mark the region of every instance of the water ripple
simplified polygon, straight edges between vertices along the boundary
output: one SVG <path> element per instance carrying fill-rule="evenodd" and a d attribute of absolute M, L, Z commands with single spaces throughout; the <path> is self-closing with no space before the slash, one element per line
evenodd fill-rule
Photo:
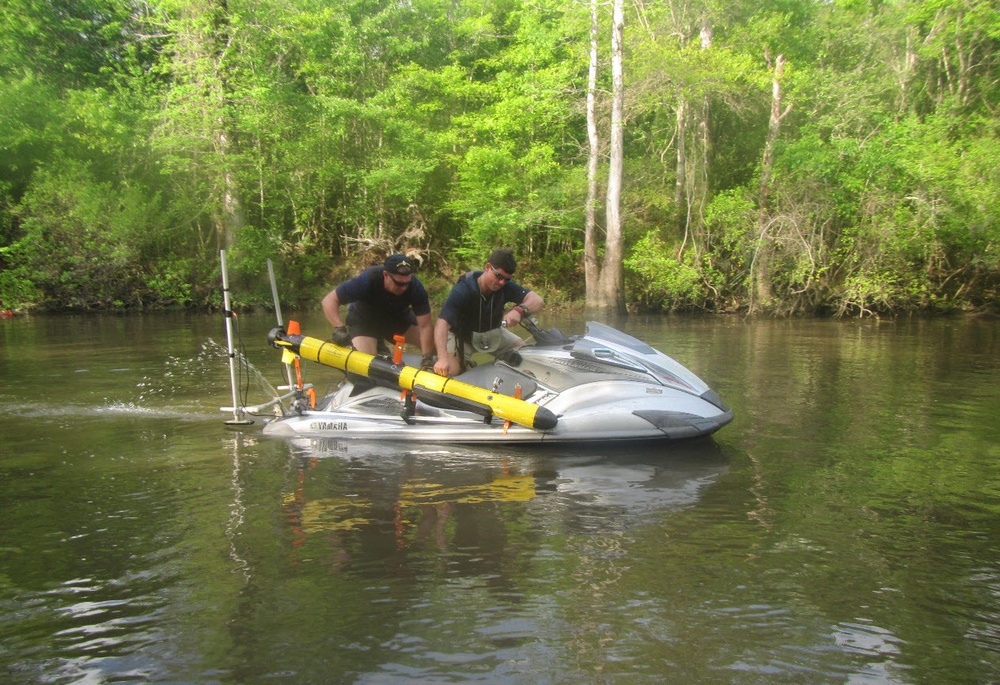
<path fill-rule="evenodd" d="M 0 607 L 0 634 L 5 650 L 13 650 L 20 655 L 16 674 L 17 678 L 25 677 L 24 682 L 71 683 L 134 682 L 146 682 L 155 669 L 146 652 L 162 642 L 168 600 L 164 593 L 172 581 L 167 566 L 162 564 L 157 572 L 150 570 L 104 581 L 93 578 L 75 578 L 43 591 L 23 591 L 4 601 Z"/>

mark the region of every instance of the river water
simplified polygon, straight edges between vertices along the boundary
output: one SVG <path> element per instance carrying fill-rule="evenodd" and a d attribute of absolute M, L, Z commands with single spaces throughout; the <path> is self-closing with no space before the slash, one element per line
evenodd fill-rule
<path fill-rule="evenodd" d="M 537 448 L 434 446 L 340 442 L 297 444 L 223 426 L 231 400 L 222 317 L 179 315 L 39 317 L 0 321 L 0 681 L 6 683 L 731 683 L 979 683 L 1000 681 L 1000 324 L 997 320 L 792 321 L 662 317 L 624 319 L 620 327 L 680 360 L 710 383 L 736 411 L 736 420 L 709 440 L 653 447 Z M 245 356 L 269 383 L 281 381 L 278 353 L 265 343 L 274 318 L 261 313 L 237 319 Z M 307 364 L 305 377 L 323 389 L 337 381 L 338 372 Z M 304 314 L 304 333 L 325 337 L 329 330 L 317 313 Z M 543 324 L 578 334 L 583 320 L 549 317 Z M 263 382 L 251 375 L 250 402 L 263 400 Z"/>

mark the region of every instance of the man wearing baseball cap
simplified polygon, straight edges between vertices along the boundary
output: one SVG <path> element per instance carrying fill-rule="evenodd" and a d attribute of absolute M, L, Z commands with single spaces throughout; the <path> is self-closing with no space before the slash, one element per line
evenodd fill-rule
<path fill-rule="evenodd" d="M 392 341 L 394 335 L 404 335 L 409 344 L 420 347 L 423 356 L 421 367 L 432 368 L 434 346 L 430 304 L 426 290 L 414 274 L 416 264 L 404 254 L 391 254 L 383 264 L 369 267 L 357 276 L 339 285 L 325 296 L 322 303 L 324 313 L 334 329 L 332 339 L 334 343 L 344 346 L 353 345 L 356 350 L 374 355 L 378 353 L 378 340 Z M 340 317 L 340 307 L 349 304 L 346 321 Z"/>

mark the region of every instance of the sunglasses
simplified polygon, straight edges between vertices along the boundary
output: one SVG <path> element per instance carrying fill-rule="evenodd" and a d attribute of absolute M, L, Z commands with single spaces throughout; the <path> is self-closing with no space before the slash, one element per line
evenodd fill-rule
<path fill-rule="evenodd" d="M 410 281 L 402 281 L 398 280 L 390 273 L 386 272 L 386 273 L 395 285 L 401 288 L 406 288 L 410 286 Z"/>
<path fill-rule="evenodd" d="M 512 276 L 504 274 L 498 270 L 492 265 L 490 265 L 490 268 L 493 272 L 496 278 L 499 282 L 504 283 L 509 282 Z"/>

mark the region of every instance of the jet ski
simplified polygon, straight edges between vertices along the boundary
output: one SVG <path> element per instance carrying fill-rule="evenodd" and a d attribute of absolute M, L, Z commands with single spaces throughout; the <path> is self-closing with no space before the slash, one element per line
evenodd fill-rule
<path fill-rule="evenodd" d="M 401 338 L 392 357 L 371 355 L 279 327 L 268 333 L 270 343 L 282 351 L 284 362 L 298 364 L 299 357 L 342 370 L 347 377 L 332 393 L 319 399 L 300 383 L 263 429 L 265 435 L 346 440 L 392 440 L 437 443 L 581 443 L 691 439 L 712 434 L 730 422 L 735 415 L 715 391 L 683 365 L 645 343 L 607 325 L 590 321 L 583 336 L 567 336 L 557 329 L 541 329 L 533 316 L 521 321 L 534 339 L 513 353 L 475 367 L 450 379 L 408 364 L 417 358 L 403 354 Z"/>

